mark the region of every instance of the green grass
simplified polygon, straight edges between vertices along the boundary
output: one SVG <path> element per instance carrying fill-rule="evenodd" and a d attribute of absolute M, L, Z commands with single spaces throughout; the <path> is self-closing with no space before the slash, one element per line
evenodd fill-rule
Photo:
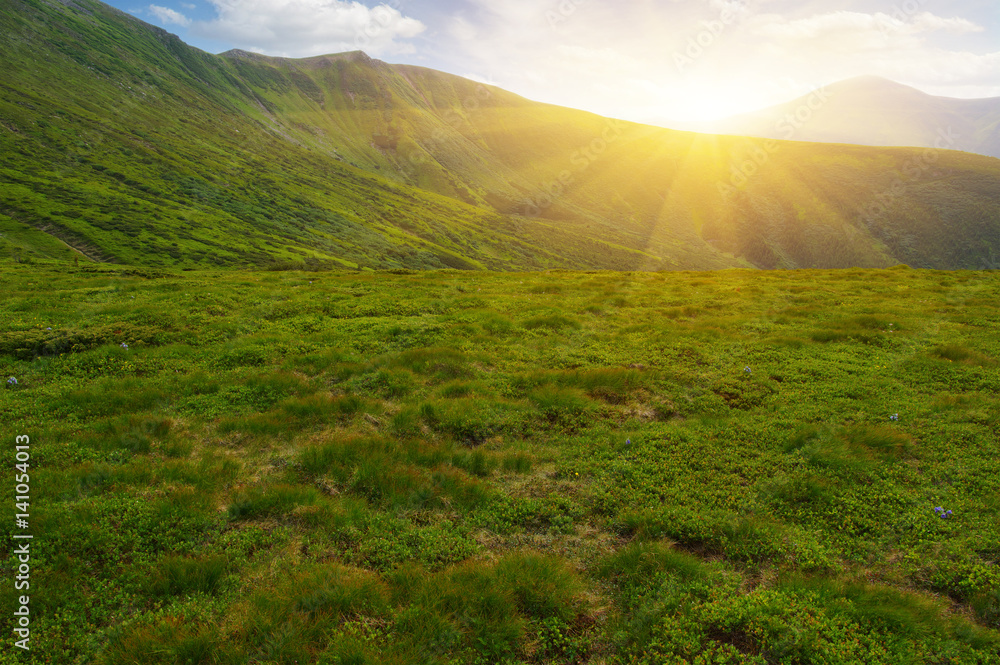
<path fill-rule="evenodd" d="M 8 295 L 0 304 L 0 371 L 19 382 L 0 391 L 5 437 L 31 436 L 32 653 L 20 656 L 5 635 L 0 663 L 181 663 L 452 663 L 873 662 L 998 663 L 1000 519 L 995 423 L 1000 415 L 996 302 L 1000 284 L 993 273 L 915 271 L 514 274 L 303 272 L 147 273 L 130 268 L 93 268 L 40 259 L 0 264 Z M 16 593 L 8 583 L 2 606 L 13 607 Z M 4 505 L 13 506 L 13 483 L 3 487 Z"/>

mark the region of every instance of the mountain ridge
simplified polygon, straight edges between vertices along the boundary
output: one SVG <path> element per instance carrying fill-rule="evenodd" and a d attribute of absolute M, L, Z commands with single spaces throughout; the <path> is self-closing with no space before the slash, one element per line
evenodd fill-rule
<path fill-rule="evenodd" d="M 954 149 L 1000 158 L 1000 98 L 963 99 L 932 95 L 915 88 L 882 77 L 866 75 L 840 81 L 784 103 L 729 118 L 713 124 L 713 129 L 722 133 L 757 136 L 767 138 L 788 138 L 788 125 L 781 126 L 782 119 L 792 116 L 805 107 L 811 111 L 805 119 L 794 124 L 794 140 L 878 146 L 942 148 Z M 950 137 L 947 145 L 941 145 L 937 138 L 943 134 Z M 817 94 L 823 103 L 817 106 L 811 102 Z"/>
<path fill-rule="evenodd" d="M 904 263 L 924 267 L 989 267 L 1000 245 L 1000 161 L 942 150 L 933 164 L 924 165 L 919 151 L 779 142 L 681 132 L 630 123 L 532 101 L 495 87 L 429 69 L 383 63 L 357 51 L 299 60 L 236 52 L 215 56 L 187 46 L 176 37 L 92 0 L 76 0 L 74 7 L 27 0 L 0 5 L 0 15 L 11 28 L 0 39 L 10 65 L 0 77 L 0 145 L 10 158 L 0 170 L 0 225 L 14 236 L 37 238 L 0 251 L 54 254 L 41 230 L 119 262 L 169 266 L 315 264 L 359 268 L 442 268 L 531 270 L 555 267 L 630 270 L 886 266 Z M 902 184 L 907 196 L 887 196 Z"/>

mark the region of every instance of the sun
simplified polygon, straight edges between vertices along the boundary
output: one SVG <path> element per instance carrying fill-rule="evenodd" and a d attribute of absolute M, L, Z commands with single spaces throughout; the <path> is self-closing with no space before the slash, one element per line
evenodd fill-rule
<path fill-rule="evenodd" d="M 713 122 L 760 108 L 766 104 L 759 98 L 759 92 L 732 81 L 710 81 L 696 81 L 680 84 L 673 95 L 673 105 L 672 114 L 678 120 L 694 122 Z"/>

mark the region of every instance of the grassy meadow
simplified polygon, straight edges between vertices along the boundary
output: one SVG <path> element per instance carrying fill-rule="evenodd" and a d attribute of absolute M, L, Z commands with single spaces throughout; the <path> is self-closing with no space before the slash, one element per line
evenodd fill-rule
<path fill-rule="evenodd" d="M 14 436 L 31 437 L 31 652 L 14 648 L 11 629 L 3 629 L 0 663 L 188 664 L 715 663 L 1000 663 L 1000 460 L 998 456 L 1000 279 L 995 273 L 888 270 L 675 273 L 547 272 L 181 272 L 39 261 L 1 264 L 0 371 L 13 382 L 0 389 L 4 450 L 12 462 Z M 15 486 L 10 473 L 0 488 L 12 536 Z M 0 623 L 9 624 L 18 592 L 4 583 Z"/>

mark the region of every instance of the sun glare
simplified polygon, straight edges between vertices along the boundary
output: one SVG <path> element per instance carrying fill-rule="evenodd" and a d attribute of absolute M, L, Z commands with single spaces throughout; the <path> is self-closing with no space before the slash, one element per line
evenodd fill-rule
<path fill-rule="evenodd" d="M 711 81 L 688 85 L 675 92 L 670 115 L 680 121 L 701 122 L 712 122 L 754 110 L 765 105 L 759 98 L 757 91 L 746 89 L 742 86 L 731 81 Z"/>

